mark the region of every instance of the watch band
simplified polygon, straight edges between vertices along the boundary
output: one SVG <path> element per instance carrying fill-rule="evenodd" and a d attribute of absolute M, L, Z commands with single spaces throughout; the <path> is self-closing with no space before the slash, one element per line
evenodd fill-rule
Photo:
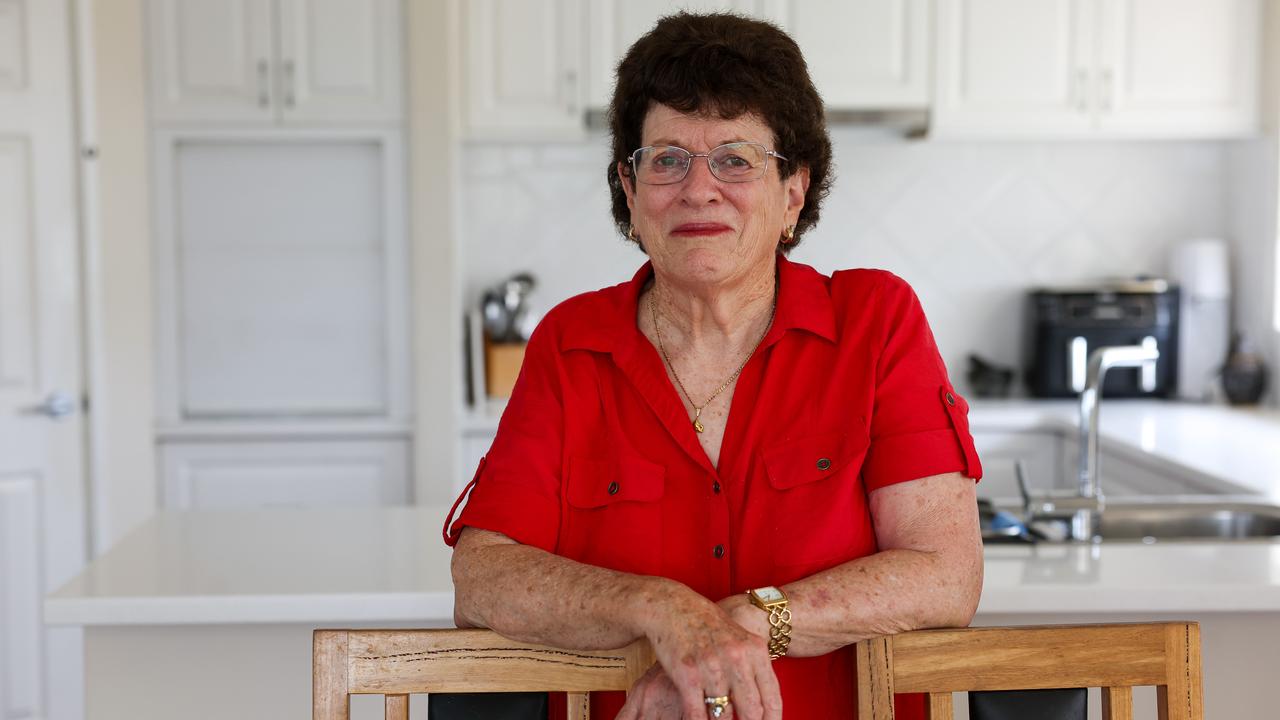
<path fill-rule="evenodd" d="M 748 592 L 748 596 L 753 604 L 769 613 L 770 635 L 768 648 L 771 659 L 776 659 L 786 654 L 791 638 L 791 624 L 792 614 L 788 606 L 789 602 L 785 595 L 776 588 L 761 588 L 761 590 L 771 590 L 782 599 L 767 602 L 754 590 Z"/>

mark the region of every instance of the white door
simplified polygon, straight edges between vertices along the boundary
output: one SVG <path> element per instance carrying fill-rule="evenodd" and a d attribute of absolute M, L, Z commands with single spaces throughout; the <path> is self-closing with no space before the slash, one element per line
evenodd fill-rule
<path fill-rule="evenodd" d="M 585 29 L 579 0 L 470 0 L 463 5 L 466 28 L 466 127 L 471 137 L 538 136 L 574 137 L 583 135 L 583 96 L 579 43 Z"/>
<path fill-rule="evenodd" d="M 929 0 L 786 0 L 782 10 L 781 24 L 797 42 L 804 54 L 815 84 L 828 108 L 834 110 L 848 109 L 925 108 L 929 103 L 929 63 L 932 45 Z"/>
<path fill-rule="evenodd" d="M 1102 3 L 1103 10 L 1098 79 L 1098 126 L 1114 134 L 1128 131 L 1150 136 L 1167 133 L 1185 137 L 1192 135 L 1246 134 L 1257 130 L 1256 91 L 1260 21 L 1259 0 L 1110 0 Z"/>
<path fill-rule="evenodd" d="M 280 0 L 280 69 L 282 118 L 286 121 L 302 124 L 361 123 L 378 122 L 394 124 L 401 122 L 400 103 L 400 55 L 402 28 L 400 1 L 396 0 Z"/>
<path fill-rule="evenodd" d="M 758 0 L 591 0 L 588 4 L 588 80 L 588 105 L 594 108 L 606 108 L 611 98 L 616 67 L 623 55 L 636 40 L 650 30 L 660 17 L 682 10 L 699 11 L 730 11 L 746 14 L 760 14 L 760 9 Z"/>
<path fill-rule="evenodd" d="M 148 17 L 153 114 L 157 120 L 167 122 L 190 122 L 271 123 L 275 115 L 275 97 L 280 71 L 272 47 L 272 0 L 150 0 Z"/>
<path fill-rule="evenodd" d="M 967 135 L 1084 135 L 1092 129 L 1090 77 L 1094 53 L 1093 3 L 1083 0 L 948 0 L 937 3 L 937 58 L 933 130 L 940 135 L 953 131 Z"/>
<path fill-rule="evenodd" d="M 79 285 L 70 31 L 67 0 L 0 0 L 0 719 L 73 718 L 80 714 L 78 669 L 81 652 L 78 629 L 42 630 L 41 598 L 80 570 L 86 559 L 84 439 L 79 331 Z"/>

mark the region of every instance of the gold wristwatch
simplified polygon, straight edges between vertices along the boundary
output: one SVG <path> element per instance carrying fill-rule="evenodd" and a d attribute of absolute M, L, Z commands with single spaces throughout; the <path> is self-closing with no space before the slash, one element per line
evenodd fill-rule
<path fill-rule="evenodd" d="M 788 607 L 788 598 L 779 588 L 770 586 L 749 590 L 747 594 L 752 604 L 769 613 L 770 632 L 769 645 L 769 651 L 771 659 L 776 659 L 786 654 L 791 638 L 791 612 Z"/>

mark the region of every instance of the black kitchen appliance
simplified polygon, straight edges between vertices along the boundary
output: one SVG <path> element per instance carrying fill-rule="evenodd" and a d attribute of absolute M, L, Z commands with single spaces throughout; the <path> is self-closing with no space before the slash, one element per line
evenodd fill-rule
<path fill-rule="evenodd" d="M 1032 396 L 1051 398 L 1074 397 L 1084 388 L 1088 357 L 1099 346 L 1154 345 L 1160 354 L 1159 359 L 1138 368 L 1113 368 L 1106 375 L 1102 392 L 1105 397 L 1172 397 L 1176 390 L 1179 304 L 1178 289 L 1159 279 L 1142 279 L 1083 286 L 1034 290 L 1029 296 L 1025 360 L 1026 381 Z"/>

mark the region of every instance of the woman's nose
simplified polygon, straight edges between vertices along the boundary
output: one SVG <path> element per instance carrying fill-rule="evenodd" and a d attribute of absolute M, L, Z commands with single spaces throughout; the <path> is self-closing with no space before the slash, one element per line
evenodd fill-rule
<path fill-rule="evenodd" d="M 708 157 L 693 157 L 687 174 L 681 183 L 681 195 L 689 201 L 700 204 L 717 200 L 721 197 L 721 181 L 711 172 Z"/>

